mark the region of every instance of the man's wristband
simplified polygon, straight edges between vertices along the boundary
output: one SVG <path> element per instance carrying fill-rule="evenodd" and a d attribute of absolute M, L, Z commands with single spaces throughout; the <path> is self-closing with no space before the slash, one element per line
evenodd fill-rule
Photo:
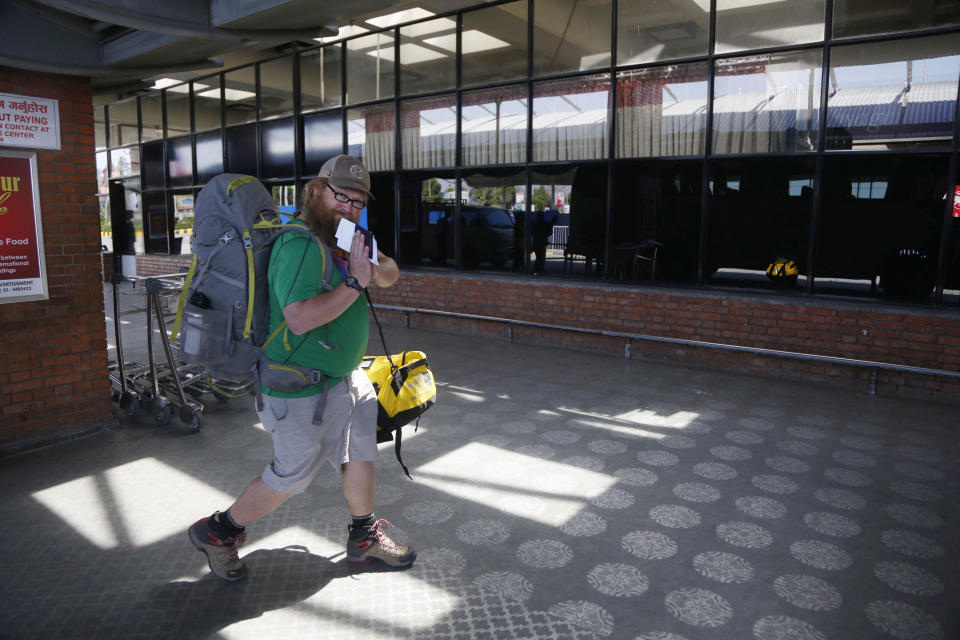
<path fill-rule="evenodd" d="M 360 284 L 356 277 L 350 275 L 344 280 L 344 284 L 349 287 L 354 289 L 362 294 L 364 291 L 364 287 L 360 285 Z"/>

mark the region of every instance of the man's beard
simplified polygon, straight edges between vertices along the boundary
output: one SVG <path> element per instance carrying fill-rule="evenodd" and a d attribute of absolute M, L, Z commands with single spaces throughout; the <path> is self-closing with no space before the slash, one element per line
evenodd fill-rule
<path fill-rule="evenodd" d="M 311 228 L 329 247 L 336 248 L 336 227 L 341 216 L 333 211 L 327 210 L 322 201 L 316 201 L 310 208 L 307 213 L 306 219 Z"/>

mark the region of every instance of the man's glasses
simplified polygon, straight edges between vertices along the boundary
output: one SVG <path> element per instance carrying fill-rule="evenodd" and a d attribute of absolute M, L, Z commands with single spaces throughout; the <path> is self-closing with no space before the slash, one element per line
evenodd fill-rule
<path fill-rule="evenodd" d="M 352 199 L 347 194 L 336 191 L 328 182 L 327 186 L 334 194 L 336 200 L 342 203 L 350 203 L 352 207 L 363 210 L 366 206 L 367 202 L 364 200 Z"/>

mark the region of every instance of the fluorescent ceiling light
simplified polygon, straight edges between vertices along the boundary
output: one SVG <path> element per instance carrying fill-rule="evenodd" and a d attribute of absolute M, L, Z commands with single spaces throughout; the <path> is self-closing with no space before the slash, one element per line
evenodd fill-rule
<path fill-rule="evenodd" d="M 165 78 L 154 79 L 152 89 L 163 89 L 171 86 L 180 84 L 185 82 L 183 80 L 179 80 L 171 78 L 163 77 Z"/>
<path fill-rule="evenodd" d="M 510 46 L 510 44 L 497 38 L 477 30 L 469 30 L 462 33 L 462 53 L 466 54 Z M 444 49 L 451 52 L 455 52 L 456 48 L 456 38 L 455 34 L 446 35 L 430 38 L 424 40 L 425 43 Z"/>
<path fill-rule="evenodd" d="M 379 33 L 354 39 L 347 42 L 347 48 L 350 50 L 360 50 L 377 47 L 383 48 L 386 47 L 392 50 L 393 36 L 383 33 Z"/>
<path fill-rule="evenodd" d="M 326 43 L 368 32 L 368 29 L 355 25 L 347 25 L 349 26 L 339 27 L 337 36 L 322 37 L 314 38 L 314 40 L 322 43 Z"/>
<path fill-rule="evenodd" d="M 162 78 L 154 80 L 153 89 L 165 89 L 169 92 L 181 93 L 185 94 L 189 92 L 189 83 L 184 81 L 170 78 Z M 208 89 L 209 85 L 198 83 L 194 83 L 194 91 L 197 92 L 204 89 Z"/>
<path fill-rule="evenodd" d="M 226 88 L 225 90 L 225 97 L 228 102 L 236 102 L 254 98 L 256 94 L 248 91 Z M 215 99 L 220 97 L 220 89 L 212 89 L 196 94 L 199 96 L 211 98 Z"/>
<path fill-rule="evenodd" d="M 400 44 L 401 64 L 414 64 L 431 60 L 448 57 L 444 54 L 415 44 Z M 372 51 L 368 51 L 367 54 L 388 61 L 394 60 L 394 52 L 392 47 L 388 48 Z"/>
<path fill-rule="evenodd" d="M 413 8 L 368 19 L 364 21 L 379 28 L 383 28 L 428 17 L 435 15 L 435 13 L 419 7 Z"/>
<path fill-rule="evenodd" d="M 440 18 L 404 27 L 400 30 L 403 37 L 418 37 L 429 34 L 444 31 L 456 30 L 456 22 L 448 18 Z"/>

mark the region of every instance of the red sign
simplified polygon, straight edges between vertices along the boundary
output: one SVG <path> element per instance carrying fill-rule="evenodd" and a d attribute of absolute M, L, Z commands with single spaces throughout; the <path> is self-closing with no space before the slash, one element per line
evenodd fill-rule
<path fill-rule="evenodd" d="M 42 238 L 40 231 L 39 199 L 36 190 L 36 157 L 35 153 L 15 152 L 0 152 L 0 303 L 45 298 L 46 281 L 44 272 Z"/>
<path fill-rule="evenodd" d="M 953 206 L 952 216 L 955 218 L 960 218 L 960 186 L 955 186 L 955 192 Z"/>

